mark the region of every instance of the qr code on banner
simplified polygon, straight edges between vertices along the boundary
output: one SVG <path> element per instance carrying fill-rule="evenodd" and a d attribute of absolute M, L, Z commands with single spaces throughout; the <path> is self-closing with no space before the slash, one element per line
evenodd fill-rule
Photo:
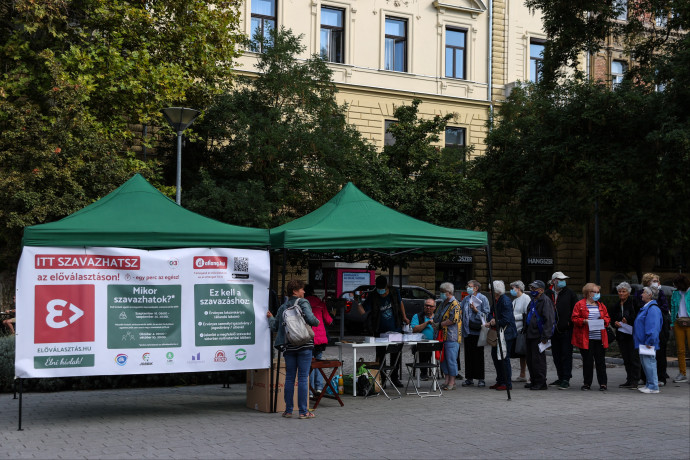
<path fill-rule="evenodd" d="M 248 258 L 244 257 L 234 257 L 234 271 L 244 272 L 248 272 L 249 271 L 249 267 Z"/>

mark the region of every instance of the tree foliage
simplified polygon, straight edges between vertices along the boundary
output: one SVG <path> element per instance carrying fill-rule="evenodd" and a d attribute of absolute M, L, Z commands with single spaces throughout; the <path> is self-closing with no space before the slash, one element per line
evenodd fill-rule
<path fill-rule="evenodd" d="M 131 148 L 140 134 L 142 124 L 164 126 L 159 110 L 167 105 L 180 104 L 203 108 L 213 95 L 227 86 L 236 49 L 238 17 L 237 2 L 184 0 L 123 2 L 112 0 L 0 0 L 0 220 L 3 226 L 0 232 L 0 269 L 14 265 L 18 257 L 23 227 L 64 217 L 114 189 L 135 171 L 157 180 L 157 164 L 136 161 Z"/>
<path fill-rule="evenodd" d="M 257 75 L 238 77 L 234 90 L 216 98 L 203 121 L 195 126 L 203 141 L 195 143 L 187 149 L 185 158 L 186 170 L 190 172 L 184 180 L 189 186 L 183 200 L 192 209 L 228 223 L 268 228 L 282 224 L 312 211 L 332 197 L 349 180 L 366 189 L 373 181 L 378 162 L 375 150 L 346 119 L 346 107 L 338 104 L 335 97 L 336 87 L 331 81 L 332 71 L 317 54 L 302 62 L 296 58 L 304 49 L 298 37 L 288 30 L 276 28 L 262 45 L 263 53 L 259 55 Z"/>

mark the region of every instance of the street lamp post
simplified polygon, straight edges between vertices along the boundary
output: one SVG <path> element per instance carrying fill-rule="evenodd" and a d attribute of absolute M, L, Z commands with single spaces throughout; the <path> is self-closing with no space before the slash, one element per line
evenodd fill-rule
<path fill-rule="evenodd" d="M 181 206 L 181 155 L 182 137 L 183 133 L 193 122 L 200 113 L 198 110 L 180 107 L 169 107 L 169 108 L 160 109 L 164 116 L 173 129 L 175 129 L 177 133 L 177 160 L 176 183 L 176 203 Z"/>

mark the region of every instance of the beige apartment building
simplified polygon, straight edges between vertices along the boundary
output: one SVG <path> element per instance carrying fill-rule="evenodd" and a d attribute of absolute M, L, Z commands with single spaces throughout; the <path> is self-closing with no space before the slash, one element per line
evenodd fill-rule
<path fill-rule="evenodd" d="M 329 61 L 339 90 L 339 102 L 348 104 L 348 120 L 379 148 L 395 140 L 386 135 L 386 127 L 393 122 L 393 108 L 419 97 L 422 101 L 420 109 L 423 116 L 458 114 L 441 138 L 441 145 L 473 145 L 475 156 L 484 153 L 489 117 L 519 81 L 538 81 L 542 49 L 546 41 L 539 12 L 526 8 L 522 0 L 246 0 L 242 7 L 242 28 L 247 35 L 283 26 L 303 36 L 304 58 L 319 53 Z M 584 235 L 573 238 L 545 238 L 524 254 L 514 250 L 495 252 L 493 256 L 494 277 L 508 281 L 520 279 L 525 267 L 529 278 L 548 280 L 554 271 L 562 271 L 571 277 L 570 284 L 575 290 L 593 278 L 593 267 L 587 266 L 587 243 Z M 452 261 L 416 260 L 402 271 L 402 281 L 435 290 L 441 281 L 453 281 L 459 290 L 473 277 L 484 283 L 487 279 L 486 256 L 483 251 L 460 252 Z M 591 78 L 617 84 L 631 63 L 622 46 L 612 37 L 598 55 L 581 57 L 583 69 Z M 317 286 L 321 283 L 316 274 L 330 262 L 313 260 L 302 276 Z M 602 271 L 603 292 L 609 292 L 613 283 L 634 275 Z M 258 54 L 249 50 L 239 60 L 243 72 L 254 72 Z"/>

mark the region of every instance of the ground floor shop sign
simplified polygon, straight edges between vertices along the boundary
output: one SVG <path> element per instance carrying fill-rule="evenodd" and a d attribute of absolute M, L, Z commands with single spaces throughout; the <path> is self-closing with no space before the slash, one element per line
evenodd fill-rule
<path fill-rule="evenodd" d="M 17 275 L 17 296 L 16 375 L 23 378 L 212 371 L 269 368 L 269 332 L 265 315 L 268 304 L 269 256 L 267 251 L 220 248 L 197 248 L 151 251 L 120 248 L 66 248 L 24 247 Z"/>

